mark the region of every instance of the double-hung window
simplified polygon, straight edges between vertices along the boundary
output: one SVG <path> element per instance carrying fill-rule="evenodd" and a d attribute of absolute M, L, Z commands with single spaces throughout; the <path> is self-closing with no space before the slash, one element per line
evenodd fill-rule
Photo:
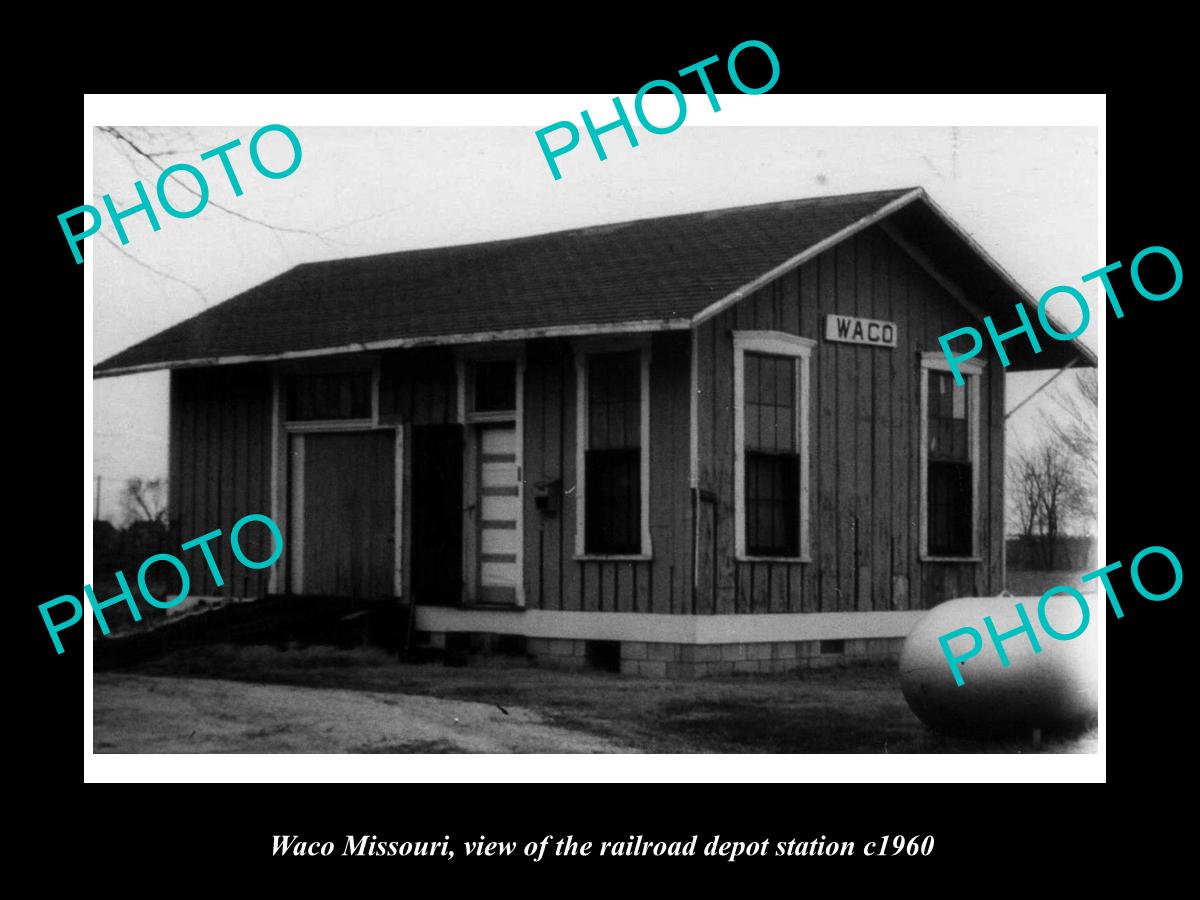
<path fill-rule="evenodd" d="M 809 361 L 814 341 L 777 332 L 734 332 L 735 440 L 735 497 L 737 557 L 745 559 L 762 558 L 801 560 L 808 559 L 808 423 Z"/>
<path fill-rule="evenodd" d="M 577 355 L 578 398 L 579 410 L 577 438 L 579 442 L 577 484 L 582 489 L 577 500 L 577 527 L 576 550 L 578 556 L 650 556 L 648 517 L 649 460 L 648 447 L 648 345 L 629 349 L 586 349 L 586 344 Z"/>
<path fill-rule="evenodd" d="M 980 390 L 982 365 L 976 361 L 960 362 L 964 383 L 958 386 L 942 353 L 923 354 L 921 365 L 921 520 L 922 556 L 927 559 L 970 559 L 975 557 L 979 447 Z"/>

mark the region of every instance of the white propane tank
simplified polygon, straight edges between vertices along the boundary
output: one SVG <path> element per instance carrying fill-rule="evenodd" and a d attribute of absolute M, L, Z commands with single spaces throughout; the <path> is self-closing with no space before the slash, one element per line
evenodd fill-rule
<path fill-rule="evenodd" d="M 1070 640 L 1059 640 L 1046 632 L 1038 618 L 1039 597 L 958 598 L 941 603 L 919 620 L 907 637 L 900 659 L 900 687 L 912 711 L 928 726 L 942 731 L 999 733 L 1038 728 L 1050 731 L 1064 731 L 1084 726 L 1097 715 L 1097 642 L 1098 616 L 1105 614 L 1093 595 L 1085 595 L 1091 618 L 1085 632 Z M 982 648 L 977 655 L 956 664 L 964 683 L 958 686 L 938 637 L 968 626 L 981 634 Z M 1045 614 L 1051 626 L 1063 635 L 1076 631 L 1083 616 L 1078 603 L 1070 594 L 1058 594 L 1048 601 Z M 1011 665 L 1004 667 L 983 621 L 989 614 L 999 635 L 1022 625 L 1015 606 L 1021 602 L 1042 650 L 1035 654 L 1027 633 L 1015 634 L 1002 643 Z M 974 643 L 970 634 L 957 636 L 949 642 L 951 654 L 964 655 Z"/>

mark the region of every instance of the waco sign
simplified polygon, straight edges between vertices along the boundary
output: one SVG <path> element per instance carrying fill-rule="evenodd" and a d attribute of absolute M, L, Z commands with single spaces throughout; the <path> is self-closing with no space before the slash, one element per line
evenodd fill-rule
<path fill-rule="evenodd" d="M 897 347 L 896 326 L 894 322 L 830 314 L 826 318 L 825 339 L 830 340 L 851 343 L 892 347 Z"/>

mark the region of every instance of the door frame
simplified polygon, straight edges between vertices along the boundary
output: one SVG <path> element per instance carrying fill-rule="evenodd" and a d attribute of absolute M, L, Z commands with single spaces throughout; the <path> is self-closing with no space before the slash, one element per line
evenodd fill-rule
<path fill-rule="evenodd" d="M 516 483 L 517 491 L 515 608 L 524 608 L 526 603 L 524 557 L 525 501 L 523 455 L 524 443 L 524 416 L 525 347 L 523 343 L 499 343 L 478 347 L 460 348 L 455 351 L 457 399 L 457 422 L 463 426 L 464 449 L 463 456 L 463 550 L 462 554 L 463 604 L 471 605 L 477 604 L 479 571 L 478 536 L 478 519 L 470 514 L 471 505 L 477 504 L 477 483 L 479 462 L 477 453 L 478 435 L 481 426 L 513 424 L 515 431 Z M 515 364 L 515 409 L 510 412 L 471 412 L 467 390 L 473 386 L 472 367 L 475 362 L 510 360 Z"/>
<path fill-rule="evenodd" d="M 371 357 L 357 365 L 372 370 L 372 414 L 370 419 L 288 422 L 285 415 L 284 379 L 289 375 L 312 371 L 312 367 L 278 366 L 273 373 L 272 385 L 271 516 L 291 545 L 271 570 L 268 589 L 270 593 L 303 595 L 303 529 L 304 523 L 303 496 L 304 476 L 302 443 L 297 477 L 289 478 L 288 452 L 293 436 L 302 437 L 307 434 L 394 431 L 394 438 L 393 593 L 396 598 L 404 597 L 404 561 L 407 536 L 404 526 L 405 425 L 398 423 L 379 423 L 379 395 L 380 369 L 378 357 Z M 293 577 L 297 583 L 296 590 L 292 589 Z M 299 540 L 292 540 L 292 535 L 299 535 Z"/>

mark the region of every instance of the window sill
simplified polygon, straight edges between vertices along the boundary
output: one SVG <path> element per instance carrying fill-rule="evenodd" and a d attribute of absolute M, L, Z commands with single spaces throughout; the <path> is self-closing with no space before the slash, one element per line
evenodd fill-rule
<path fill-rule="evenodd" d="M 969 557 L 937 556 L 921 555 L 920 562 L 947 563 L 982 563 L 983 559 L 975 556 Z"/>
<path fill-rule="evenodd" d="M 574 554 L 573 559 L 579 562 L 596 561 L 621 562 L 619 561 L 639 562 L 652 561 L 654 557 L 650 554 Z"/>
<path fill-rule="evenodd" d="M 759 562 L 770 563 L 788 563 L 795 564 L 812 562 L 811 557 L 807 556 L 786 557 L 782 556 L 755 556 L 740 554 L 735 556 L 736 562 L 749 563 Z"/>

